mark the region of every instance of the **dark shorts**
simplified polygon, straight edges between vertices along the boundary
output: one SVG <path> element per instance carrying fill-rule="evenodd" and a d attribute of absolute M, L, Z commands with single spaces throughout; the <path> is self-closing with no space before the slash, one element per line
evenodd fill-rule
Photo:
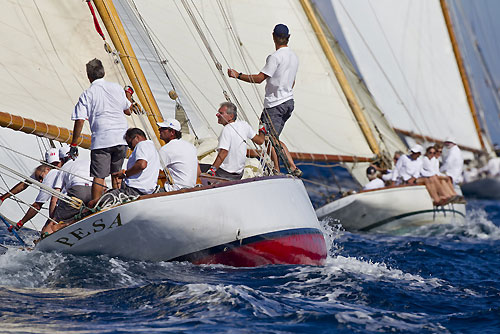
<path fill-rule="evenodd" d="M 90 177 L 105 178 L 111 174 L 117 172 L 121 170 L 123 165 L 127 150 L 127 145 L 118 145 L 113 147 L 97 149 L 91 151 Z"/>
<path fill-rule="evenodd" d="M 54 220 L 57 221 L 66 220 L 70 219 L 74 216 L 79 213 L 78 209 L 74 208 L 67 203 L 63 201 L 59 200 L 56 208 L 54 214 Z M 92 199 L 91 186 L 78 185 L 68 189 L 67 195 L 73 197 L 79 198 L 83 201 L 85 205 Z"/>
<path fill-rule="evenodd" d="M 232 180 L 239 180 L 242 178 L 243 174 L 243 172 L 241 173 L 231 173 L 219 168 L 216 172 L 216 176 L 229 179 Z"/>
<path fill-rule="evenodd" d="M 262 113 L 260 118 L 261 122 L 265 125 L 267 131 L 277 137 L 281 134 L 286 121 L 290 118 L 292 113 L 294 109 L 294 100 L 292 99 L 270 108 L 265 108 Z"/>

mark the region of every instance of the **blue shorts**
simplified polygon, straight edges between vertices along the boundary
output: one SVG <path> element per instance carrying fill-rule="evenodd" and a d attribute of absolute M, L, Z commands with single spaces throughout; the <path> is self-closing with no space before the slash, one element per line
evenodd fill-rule
<path fill-rule="evenodd" d="M 294 109 L 294 100 L 290 99 L 276 106 L 269 108 L 265 108 L 262 113 L 260 119 L 265 126 L 267 132 L 274 135 L 277 139 L 282 131 L 286 121 L 290 118 L 292 113 Z"/>

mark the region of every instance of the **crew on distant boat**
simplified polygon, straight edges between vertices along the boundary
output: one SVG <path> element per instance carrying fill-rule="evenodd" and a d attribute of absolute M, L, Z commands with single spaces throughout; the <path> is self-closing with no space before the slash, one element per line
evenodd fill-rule
<path fill-rule="evenodd" d="M 218 150 L 218 154 L 214 162 L 207 173 L 213 176 L 217 176 L 234 180 L 238 180 L 242 178 L 246 160 L 247 144 L 247 138 L 260 145 L 264 142 L 264 138 L 257 135 L 247 122 L 242 120 L 236 122 L 237 116 L 237 106 L 230 102 L 225 102 L 221 104 L 217 114 L 219 124 L 223 125 L 224 127 L 219 138 Z"/>
<path fill-rule="evenodd" d="M 392 178 L 394 171 L 394 169 L 400 157 L 404 155 L 405 154 L 401 151 L 396 151 L 393 156 L 393 169 L 382 170 L 378 170 L 381 171 L 383 173 L 382 175 L 382 179 L 388 186 L 392 182 Z"/>
<path fill-rule="evenodd" d="M 383 188 L 385 185 L 384 181 L 378 177 L 378 173 L 374 166 L 369 166 L 366 171 L 367 179 L 368 177 L 369 181 L 363 188 L 363 190 L 370 190 L 374 189 Z"/>
<path fill-rule="evenodd" d="M 484 167 L 480 169 L 480 172 L 485 174 L 489 177 L 495 177 L 500 175 L 500 157 L 496 156 L 498 157 L 491 158 L 488 162 Z"/>
<path fill-rule="evenodd" d="M 41 175 L 42 180 L 43 178 L 42 184 L 48 187 L 53 188 L 54 183 L 58 175 L 59 170 L 51 168 L 50 166 L 61 167 L 62 163 L 59 157 L 59 150 L 55 148 L 50 148 L 46 153 L 46 161 L 49 165 L 45 168 Z M 10 233 L 14 229 L 19 230 L 26 222 L 35 217 L 37 213 L 41 210 L 43 204 L 47 202 L 51 197 L 50 193 L 41 188 L 34 202 L 30 207 L 21 220 L 14 225 L 11 225 L 8 229 Z M 56 206 L 49 206 L 49 217 L 52 217 Z M 42 233 L 45 232 L 42 228 Z"/>
<path fill-rule="evenodd" d="M 460 148 L 456 144 L 454 138 L 449 137 L 445 140 L 444 144 L 448 152 L 444 158 L 443 164 L 440 169 L 441 172 L 450 178 L 453 184 L 460 184 L 463 180 L 462 176 L 463 168 L 463 159 L 462 154 Z"/>
<path fill-rule="evenodd" d="M 260 119 L 264 126 L 260 130 L 259 136 L 264 140 L 265 135 L 269 133 L 278 140 L 285 123 L 290 117 L 294 109 L 293 90 L 294 85 L 299 62 L 297 56 L 288 46 L 290 36 L 288 27 L 283 24 L 279 24 L 274 27 L 273 34 L 272 33 L 276 51 L 267 57 L 265 66 L 260 73 L 251 75 L 244 74 L 232 69 L 228 69 L 228 73 L 229 77 L 236 78 L 246 82 L 259 84 L 266 80 L 264 105 L 264 109 Z M 300 177 L 302 175 L 302 171 L 296 167 L 286 145 L 282 142 L 280 142 L 289 164 L 293 175 Z M 276 169 L 279 170 L 279 164 L 277 154 L 272 150 L 271 155 Z"/>
<path fill-rule="evenodd" d="M 172 178 L 173 184 L 165 183 L 165 190 L 170 191 L 194 187 L 201 172 L 198 162 L 197 155 L 197 151 L 194 145 L 182 139 L 182 135 L 180 121 L 170 118 L 161 123 L 157 123 L 159 129 L 160 137 L 166 144 L 161 148 L 159 153 L 161 160 L 164 164 Z"/>
<path fill-rule="evenodd" d="M 101 60 L 94 59 L 86 64 L 87 76 L 92 85 L 82 93 L 73 111 L 72 118 L 75 122 L 72 137 L 70 154 L 73 159 L 78 155 L 77 145 L 85 120 L 88 119 L 92 133 L 91 144 L 91 163 L 90 174 L 94 179 L 92 186 L 92 192 L 93 204 L 97 201 L 104 191 L 104 179 L 111 174 L 118 172 L 122 167 L 127 148 L 124 138 L 128 125 L 125 115 L 130 115 L 131 101 L 127 99 L 124 91 L 121 86 L 115 83 L 107 82 L 103 79 L 105 72 Z M 119 180 L 112 179 L 113 188 L 119 188 Z"/>
<path fill-rule="evenodd" d="M 422 165 L 422 160 L 419 158 L 423 149 L 421 145 L 417 144 L 411 148 L 409 155 L 402 155 L 399 159 L 393 172 L 392 178 L 392 182 L 395 182 L 397 184 L 415 184 L 420 176 L 420 173 Z"/>
<path fill-rule="evenodd" d="M 126 131 L 124 138 L 129 148 L 133 151 L 128 160 L 127 165 L 127 170 L 123 169 L 113 174 L 114 177 L 124 180 L 121 184 L 121 188 L 117 189 L 113 189 L 107 192 L 103 196 L 103 202 L 106 196 L 115 196 L 121 193 L 132 196 L 151 194 L 155 191 L 157 184 L 159 172 L 161 168 L 159 155 L 152 140 L 147 140 L 146 135 L 140 128 L 131 128 Z M 91 203 L 90 207 L 92 207 L 97 203 Z"/>

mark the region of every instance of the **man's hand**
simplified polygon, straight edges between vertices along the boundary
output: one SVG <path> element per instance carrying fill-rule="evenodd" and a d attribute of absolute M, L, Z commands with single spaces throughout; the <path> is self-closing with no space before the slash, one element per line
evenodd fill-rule
<path fill-rule="evenodd" d="M 8 228 L 8 230 L 11 234 L 15 228 L 16 232 L 17 231 L 21 228 L 22 228 L 23 224 L 23 222 L 22 224 L 20 220 L 16 225 L 10 225 Z"/>
<path fill-rule="evenodd" d="M 112 176 L 117 178 L 119 179 L 123 179 L 127 177 L 126 175 L 126 171 L 127 170 L 123 169 L 120 171 L 116 172 L 112 174 Z"/>
<path fill-rule="evenodd" d="M 233 69 L 228 69 L 228 76 L 232 78 L 237 78 L 239 74 L 240 73 Z"/>
<path fill-rule="evenodd" d="M 75 160 L 78 156 L 78 147 L 76 145 L 72 144 L 71 145 L 69 152 L 69 155 L 72 160 Z"/>
<path fill-rule="evenodd" d="M 208 169 L 207 174 L 211 175 L 212 176 L 216 176 L 216 172 L 217 168 L 216 168 L 212 166 L 211 166 L 209 170 Z"/>

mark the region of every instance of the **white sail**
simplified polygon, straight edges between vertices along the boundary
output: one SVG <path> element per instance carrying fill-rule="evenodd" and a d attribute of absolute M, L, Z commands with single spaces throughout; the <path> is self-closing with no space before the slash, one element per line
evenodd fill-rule
<path fill-rule="evenodd" d="M 224 90 L 230 96 L 230 90 L 223 81 L 227 80 L 251 125 L 257 130 L 258 120 L 262 107 L 264 84 L 258 86 L 227 78 L 227 68 L 231 67 L 246 73 L 259 73 L 268 55 L 273 52 L 272 29 L 278 23 L 286 23 L 290 29 L 291 37 L 289 45 L 298 55 L 300 63 L 294 90 L 295 108 L 293 115 L 286 125 L 281 138 L 288 146 L 291 151 L 306 153 L 349 155 L 368 157 L 373 156 L 321 48 L 299 1 L 253 1 L 245 0 L 223 1 L 204 1 L 142 0 L 131 2 L 118 0 L 117 8 L 123 20 L 129 21 L 131 12 L 136 12 L 136 22 L 142 20 L 147 23 L 148 32 L 164 55 L 170 74 L 180 85 L 180 94 L 187 102 L 184 106 L 188 115 L 195 115 L 200 119 L 204 119 L 215 133 L 222 131 L 215 116 L 219 104 L 225 100 Z M 193 19 L 198 23 L 216 59 L 220 62 L 225 79 L 218 71 L 199 34 L 194 28 Z M 147 53 L 140 55 L 142 49 L 148 49 L 148 42 L 136 37 L 131 41 L 143 47 L 133 47 L 142 63 L 148 58 Z M 133 36 L 138 27 L 135 23 L 125 27 Z M 164 80 L 158 84 L 165 86 L 166 78 L 162 72 L 154 76 L 163 76 Z M 149 81 L 155 90 L 155 83 Z M 191 17 L 186 9 L 191 9 Z"/>
<path fill-rule="evenodd" d="M 382 0 L 378 1 L 356 0 L 331 0 L 338 21 L 356 64 L 362 76 L 378 105 L 396 128 L 442 140 L 449 136 L 456 137 L 457 143 L 475 149 L 482 149 L 467 102 L 465 93 L 440 6 L 439 1 Z"/>
<path fill-rule="evenodd" d="M 102 39 L 95 30 L 92 16 L 86 3 L 79 0 L 56 1 L 58 0 L 30 1 L 15 0 L 3 2 L 0 14 L 0 27 L 2 55 L 0 63 L 0 112 L 17 115 L 62 127 L 72 129 L 71 113 L 82 91 L 90 86 L 86 73 L 85 64 L 94 57 L 102 60 L 106 72 L 105 79 L 124 85 L 130 84 L 121 64 L 115 63 L 116 57 L 105 52 Z M 137 118 L 129 118 L 131 125 L 141 125 Z M 83 133 L 90 133 L 87 121 Z"/>

